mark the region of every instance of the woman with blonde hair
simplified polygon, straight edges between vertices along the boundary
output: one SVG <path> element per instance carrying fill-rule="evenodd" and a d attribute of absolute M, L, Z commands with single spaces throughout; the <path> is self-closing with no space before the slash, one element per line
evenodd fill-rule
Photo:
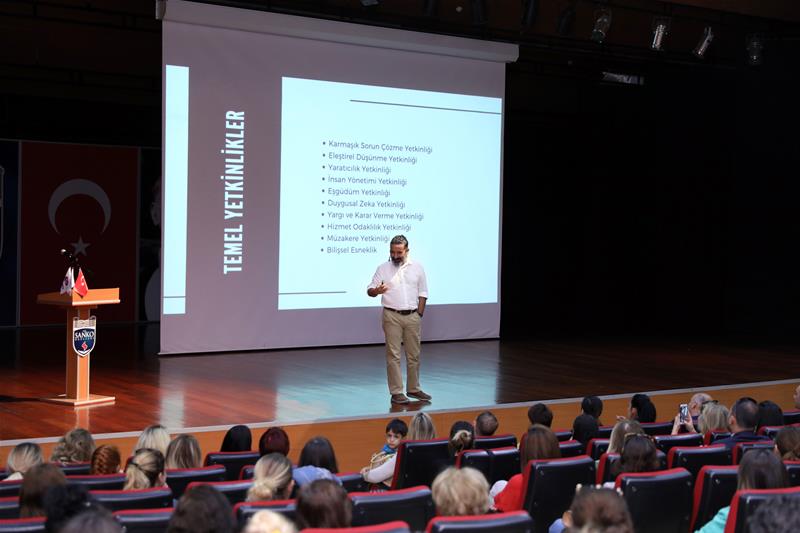
<path fill-rule="evenodd" d="M 81 428 L 75 428 L 64 435 L 58 442 L 51 455 L 51 462 L 69 463 L 80 462 L 89 462 L 96 447 L 94 440 L 91 434 L 88 430 Z"/>
<path fill-rule="evenodd" d="M 166 456 L 167 451 L 170 441 L 170 435 L 164 426 L 160 425 L 151 425 L 143 430 L 134 449 L 135 452 L 141 449 L 151 449 L 161 451 L 162 456 Z"/>
<path fill-rule="evenodd" d="M 697 428 L 700 434 L 704 434 L 715 431 L 726 432 L 731 431 L 728 423 L 730 412 L 725 406 L 714 401 L 702 403 L 701 412 L 697 419 Z M 691 419 L 685 420 L 680 420 L 680 414 L 677 414 L 673 426 L 672 434 L 676 435 L 680 433 L 680 428 L 683 427 L 686 433 L 698 433 Z"/>
<path fill-rule="evenodd" d="M 617 454 L 621 453 L 625 436 L 629 434 L 643 434 L 644 431 L 638 421 L 628 419 L 624 419 L 617 422 L 614 426 L 611 434 L 607 453 L 612 454 Z"/>
<path fill-rule="evenodd" d="M 295 525 L 281 514 L 267 510 L 262 510 L 254 514 L 247 523 L 243 533 L 298 533 Z"/>
<path fill-rule="evenodd" d="M 292 477 L 292 465 L 288 458 L 280 453 L 275 452 L 261 457 L 256 464 L 254 470 L 254 481 L 247 494 L 247 501 L 277 500 L 290 498 L 294 485 L 294 481 Z"/>
<path fill-rule="evenodd" d="M 461 516 L 478 515 L 487 513 L 491 505 L 488 482 L 481 472 L 470 467 L 460 468 L 450 467 L 437 476 L 432 485 L 432 496 L 439 516 Z"/>
<path fill-rule="evenodd" d="M 420 411 L 413 416 L 409 425 L 407 440 L 431 440 L 437 438 L 436 430 L 433 422 L 431 418 L 427 413 Z"/>
<path fill-rule="evenodd" d="M 29 442 L 25 442 L 19 444 L 12 449 L 7 458 L 7 463 L 6 468 L 9 475 L 4 481 L 10 481 L 23 479 L 25 473 L 31 468 L 44 462 L 41 449 L 37 444 Z"/>
<path fill-rule="evenodd" d="M 192 434 L 180 434 L 169 443 L 165 460 L 167 469 L 181 469 L 198 468 L 202 466 L 202 453 L 197 439 Z"/>
<path fill-rule="evenodd" d="M 117 474 L 121 472 L 121 457 L 118 448 L 112 445 L 102 445 L 96 448 L 92 456 L 90 474 L 95 475 Z"/>
<path fill-rule="evenodd" d="M 131 460 L 129 461 L 125 471 L 126 478 L 123 490 L 142 489 L 160 487 L 165 485 L 166 477 L 164 468 L 165 464 L 164 458 L 160 451 L 152 449 L 145 448 L 137 450 Z"/>

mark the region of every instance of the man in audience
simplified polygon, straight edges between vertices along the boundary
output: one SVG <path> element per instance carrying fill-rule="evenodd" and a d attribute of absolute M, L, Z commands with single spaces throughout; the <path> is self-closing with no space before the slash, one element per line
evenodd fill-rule
<path fill-rule="evenodd" d="M 494 435 L 497 430 L 499 424 L 495 415 L 489 411 L 484 411 L 478 415 L 475 421 L 475 437 L 486 437 Z"/>
<path fill-rule="evenodd" d="M 769 437 L 758 435 L 754 432 L 758 422 L 759 410 L 758 405 L 754 399 L 747 397 L 743 397 L 736 401 L 731 409 L 731 413 L 729 419 L 729 423 L 732 433 L 731 437 L 714 442 L 725 445 L 728 449 L 732 449 L 738 443 L 742 442 L 765 441 L 771 441 Z"/>
<path fill-rule="evenodd" d="M 531 425 L 542 425 L 548 427 L 552 427 L 553 413 L 544 403 L 538 403 L 531 406 L 528 411 L 528 417 Z"/>
<path fill-rule="evenodd" d="M 703 405 L 713 400 L 709 394 L 705 393 L 695 393 L 691 398 L 688 404 L 688 408 L 690 415 L 694 418 L 698 417 L 701 413 Z"/>

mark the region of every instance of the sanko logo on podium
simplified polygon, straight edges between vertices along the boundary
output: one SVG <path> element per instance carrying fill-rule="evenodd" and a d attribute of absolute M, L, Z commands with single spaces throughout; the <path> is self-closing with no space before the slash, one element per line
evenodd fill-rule
<path fill-rule="evenodd" d="M 95 346 L 96 334 L 96 317 L 92 316 L 87 319 L 83 320 L 76 317 L 73 321 L 73 348 L 78 355 L 83 357 L 89 354 Z"/>

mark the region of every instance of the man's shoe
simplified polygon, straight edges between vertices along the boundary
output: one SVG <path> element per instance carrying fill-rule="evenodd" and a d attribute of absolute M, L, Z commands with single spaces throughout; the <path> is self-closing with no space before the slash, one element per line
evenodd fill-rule
<path fill-rule="evenodd" d="M 409 399 L 403 394 L 392 394 L 391 397 L 391 403 L 394 404 L 407 404 L 409 403 Z"/>
<path fill-rule="evenodd" d="M 415 392 L 407 392 L 407 395 L 418 400 L 425 401 L 429 401 L 433 398 L 432 397 L 431 395 L 427 394 L 421 390 L 419 390 Z"/>

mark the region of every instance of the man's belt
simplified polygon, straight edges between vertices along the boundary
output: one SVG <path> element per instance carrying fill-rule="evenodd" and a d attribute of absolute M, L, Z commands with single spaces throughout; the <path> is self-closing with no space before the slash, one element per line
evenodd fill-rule
<path fill-rule="evenodd" d="M 397 313 L 401 315 L 409 315 L 416 312 L 417 311 L 416 307 L 415 309 L 407 310 L 399 310 L 391 308 L 385 307 L 384 308 L 384 309 Z"/>

